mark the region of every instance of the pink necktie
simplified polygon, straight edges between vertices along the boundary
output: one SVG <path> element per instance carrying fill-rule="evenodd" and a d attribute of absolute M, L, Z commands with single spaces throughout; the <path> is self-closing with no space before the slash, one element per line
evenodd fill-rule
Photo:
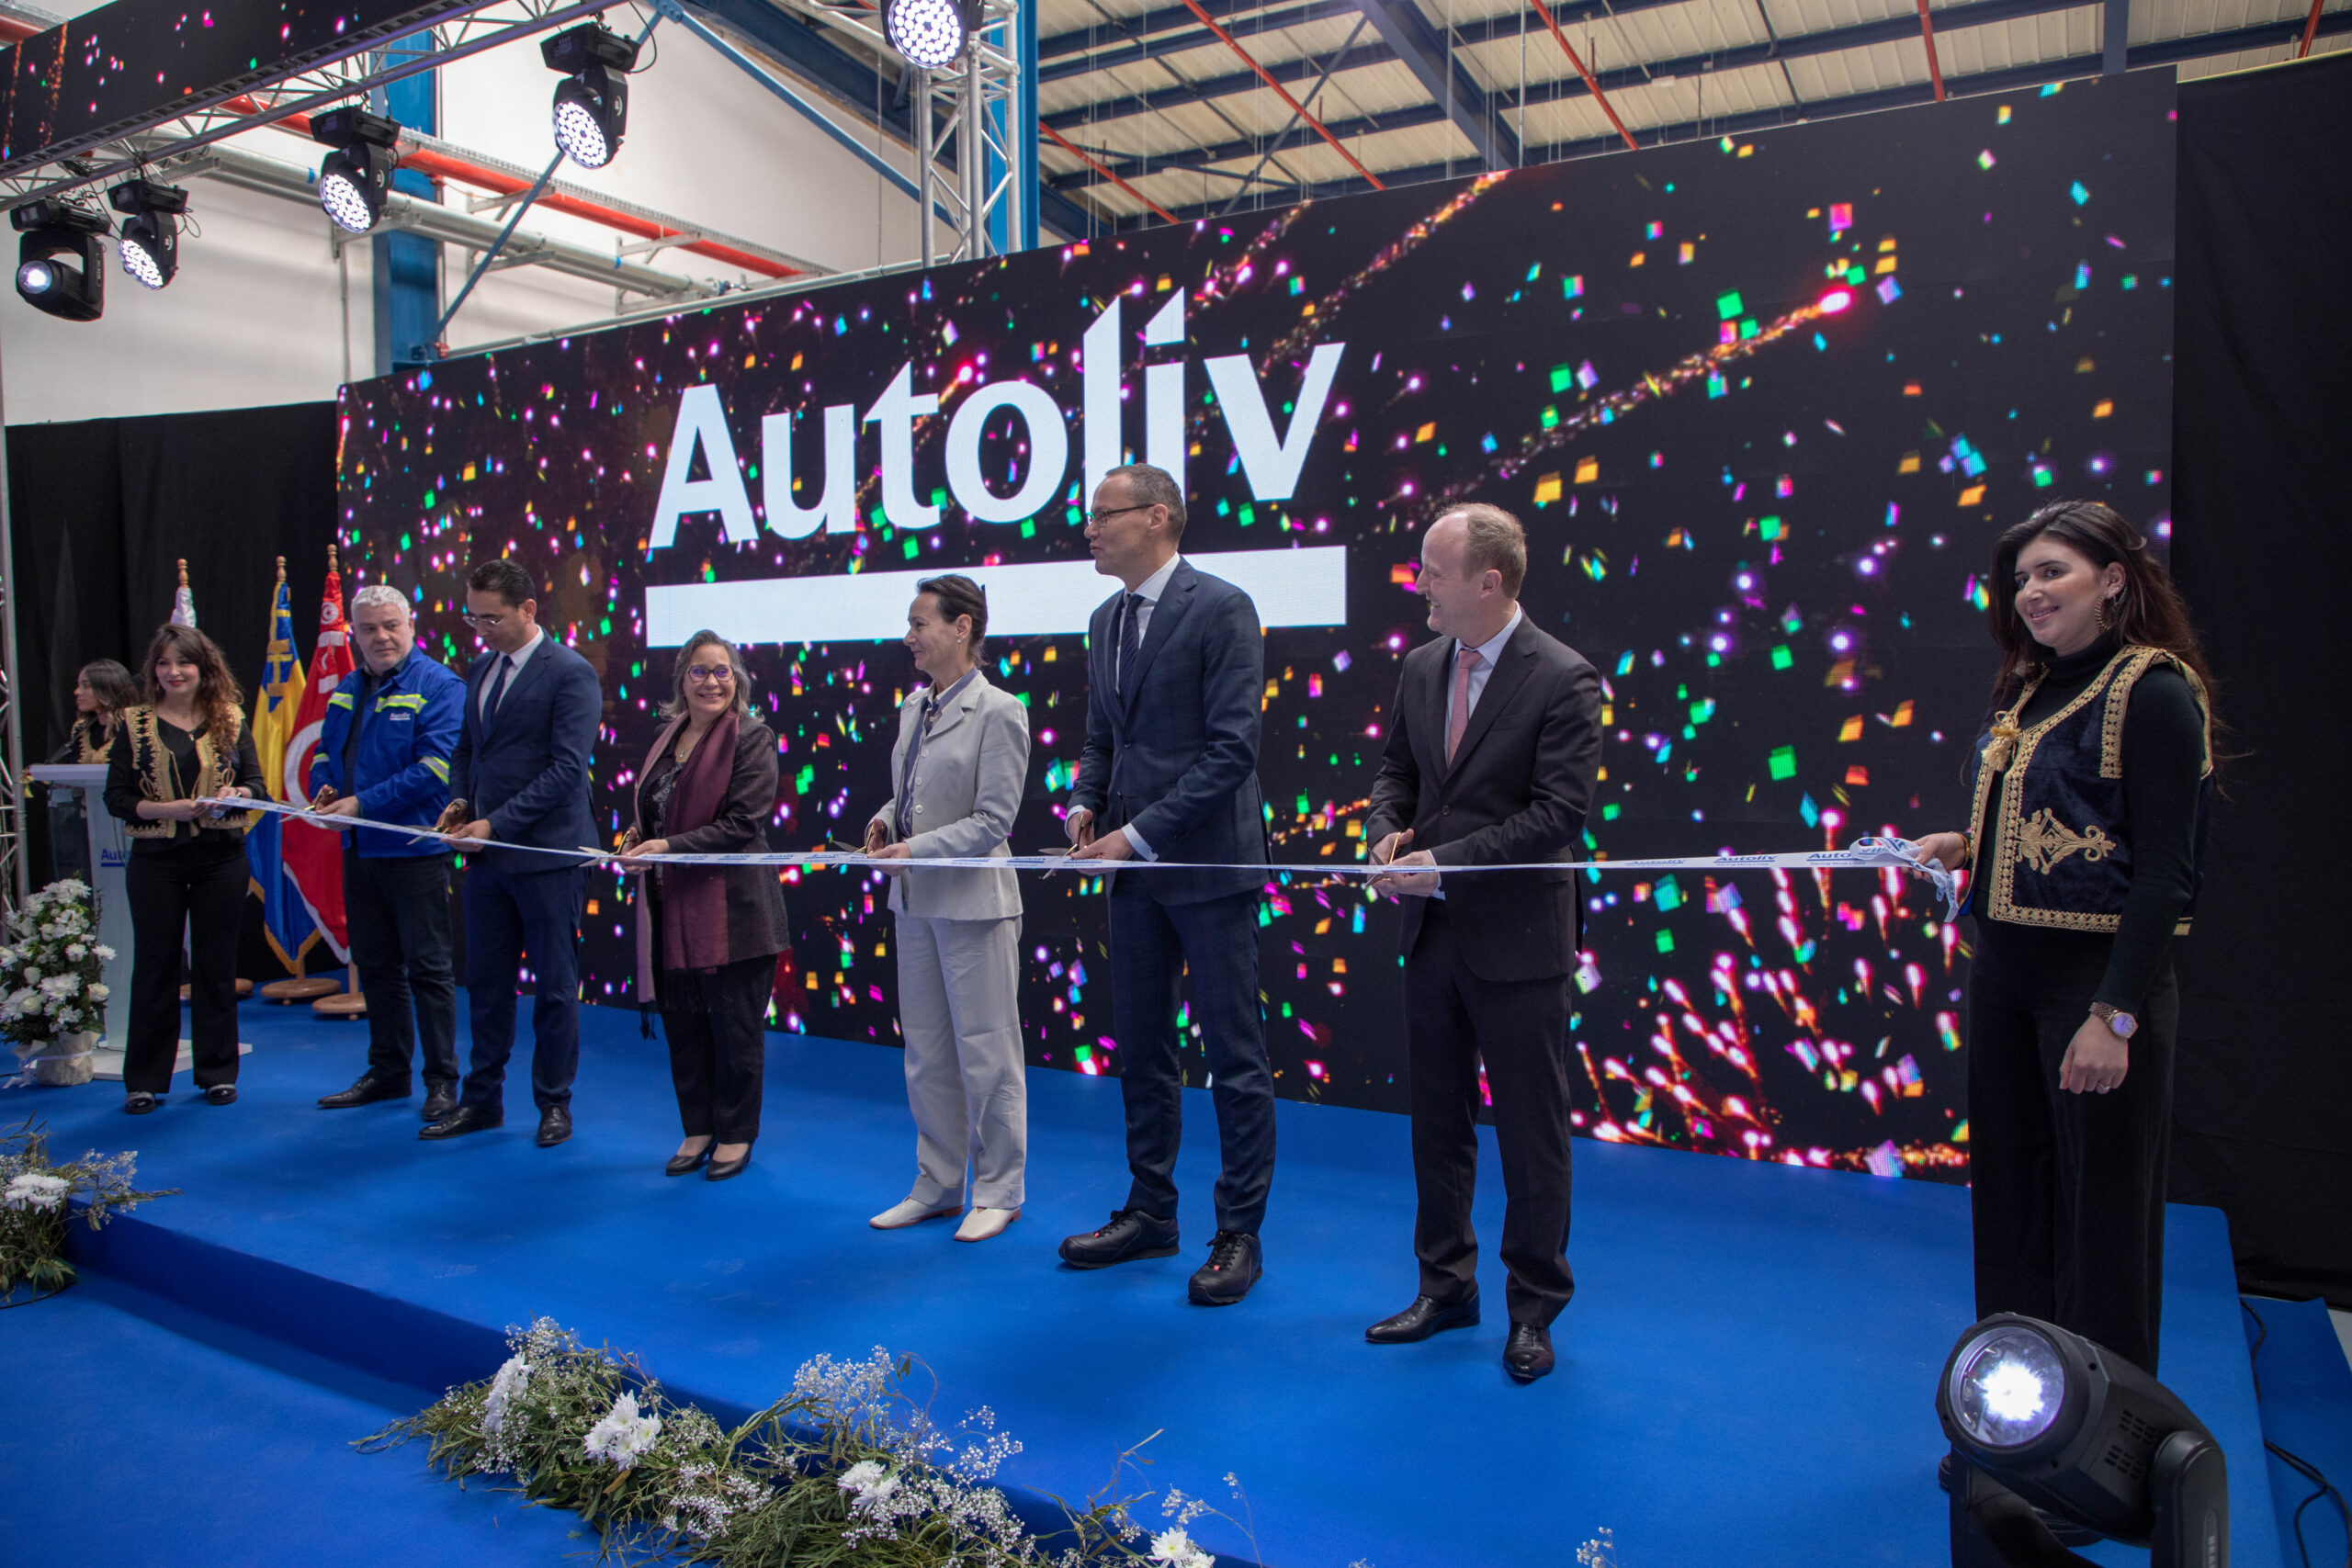
<path fill-rule="evenodd" d="M 1451 764 L 1465 731 L 1472 705 L 1469 688 L 1470 675 L 1482 657 L 1476 648 L 1461 647 L 1457 655 L 1453 690 L 1447 734 L 1446 761 Z"/>

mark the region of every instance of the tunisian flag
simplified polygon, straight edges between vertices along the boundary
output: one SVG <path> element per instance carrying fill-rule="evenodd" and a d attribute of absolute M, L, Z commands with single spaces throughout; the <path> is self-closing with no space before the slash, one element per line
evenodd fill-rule
<path fill-rule="evenodd" d="M 279 789 L 288 801 L 308 801 L 311 793 L 307 786 L 311 762 L 317 750 L 329 698 L 355 667 L 349 645 L 338 567 L 332 555 L 320 613 L 320 626 L 292 735 L 286 747 Z M 304 822 L 288 820 L 284 823 L 281 856 L 283 867 L 339 963 L 350 961 L 341 873 L 342 835 Z"/>

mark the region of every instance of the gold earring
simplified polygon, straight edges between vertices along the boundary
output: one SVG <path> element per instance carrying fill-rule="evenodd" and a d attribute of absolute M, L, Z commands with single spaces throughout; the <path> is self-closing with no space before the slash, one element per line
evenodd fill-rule
<path fill-rule="evenodd" d="M 2095 607 L 2095 617 L 2099 627 L 2103 630 L 2111 628 L 2117 617 L 2112 614 L 2118 595 L 2102 595 Z"/>

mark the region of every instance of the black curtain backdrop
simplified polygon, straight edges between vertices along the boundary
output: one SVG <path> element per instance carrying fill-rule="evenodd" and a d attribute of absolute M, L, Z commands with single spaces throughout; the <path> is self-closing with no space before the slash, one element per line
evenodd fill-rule
<path fill-rule="evenodd" d="M 2352 598 L 2352 500 L 2339 476 L 2352 418 L 2344 369 L 2352 360 L 2352 318 L 2341 293 L 2352 225 L 2352 56 L 2339 54 L 2180 87 L 2173 565 L 2210 649 L 2237 758 L 2225 771 L 2194 936 L 2177 948 L 2183 1002 L 2172 1199 L 2222 1207 L 2229 1216 L 2242 1289 L 2352 1308 L 2352 1057 L 2346 1051 L 2345 957 L 2352 929 L 2330 856 L 2352 766 L 2352 670 L 2327 649 Z"/>
<path fill-rule="evenodd" d="M 40 762 L 62 744 L 74 716 L 73 685 L 82 664 L 113 657 L 138 672 L 150 637 L 171 614 L 178 558 L 186 558 L 199 627 L 220 645 L 249 701 L 264 671 L 277 556 L 286 556 L 299 651 L 308 661 L 336 516 L 336 414 L 332 402 L 10 427 L 6 442 L 26 759 Z M 258 935 L 259 902 L 250 902 L 240 974 L 260 980 L 284 974 Z"/>

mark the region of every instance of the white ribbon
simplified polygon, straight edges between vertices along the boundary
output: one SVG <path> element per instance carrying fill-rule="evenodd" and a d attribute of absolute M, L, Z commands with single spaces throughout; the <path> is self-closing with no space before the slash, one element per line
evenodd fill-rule
<path fill-rule="evenodd" d="M 1897 870 L 1927 877 L 1933 885 L 1949 919 L 1958 918 L 1956 875 L 1933 859 L 1923 859 L 1915 841 L 1897 837 L 1864 836 L 1843 850 L 1629 860 L 1591 860 L 1399 867 L 1362 863 L 1195 863 L 1161 860 L 1073 861 L 1065 854 L 886 859 L 856 852 L 781 852 L 633 855 L 627 863 L 644 865 L 756 865 L 815 869 L 1012 870 L 1100 875 L 1114 872 L 1181 869 L 1364 879 L 1439 871 L 1448 877 L 1477 873 L 1572 870 L 1602 871 Z M 463 853 L 500 846 L 594 862 L 618 863 L 616 852 L 585 847 L 572 849 L 504 844 L 500 840 L 441 834 L 409 824 L 388 824 L 351 816 L 322 814 L 292 803 L 255 798 L 228 802 L 200 801 L 266 811 L 337 830 L 366 828 L 440 843 Z"/>

